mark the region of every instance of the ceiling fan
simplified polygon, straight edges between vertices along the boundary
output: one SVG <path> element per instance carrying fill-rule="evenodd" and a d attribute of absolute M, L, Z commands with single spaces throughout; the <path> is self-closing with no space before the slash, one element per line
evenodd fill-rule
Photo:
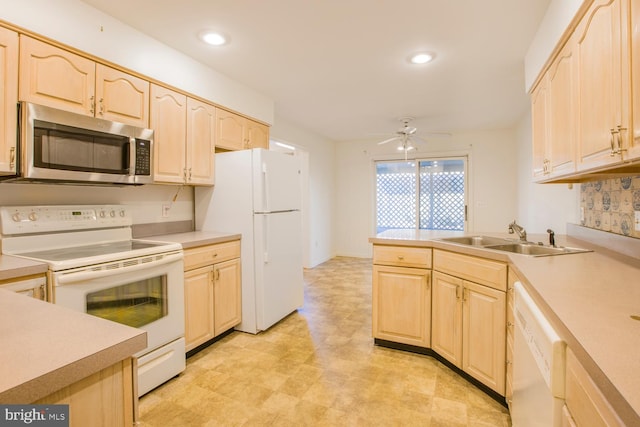
<path fill-rule="evenodd" d="M 426 143 L 426 141 L 416 135 L 417 129 L 409 124 L 413 119 L 412 117 L 404 117 L 399 119 L 402 123 L 402 127 L 395 132 L 396 136 L 389 138 L 378 143 L 380 145 L 395 141 L 399 141 L 397 149 L 400 151 L 404 151 L 406 160 L 408 151 L 417 150 L 415 143 L 415 141 Z M 445 135 L 450 136 L 450 133 Z"/>

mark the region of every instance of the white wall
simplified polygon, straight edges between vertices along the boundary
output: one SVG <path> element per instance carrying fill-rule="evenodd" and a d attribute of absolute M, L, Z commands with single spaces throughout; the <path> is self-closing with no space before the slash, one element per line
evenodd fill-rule
<path fill-rule="evenodd" d="M 335 170 L 334 162 L 336 144 L 323 137 L 305 130 L 277 116 L 270 133 L 270 139 L 282 142 L 303 148 L 308 154 L 308 198 L 303 204 L 306 208 L 304 222 L 305 232 L 308 238 L 307 242 L 305 267 L 313 267 L 329 259 L 335 255 L 332 231 L 335 226 L 334 216 Z"/>
<path fill-rule="evenodd" d="M 552 229 L 558 234 L 566 234 L 566 223 L 579 223 L 580 185 L 575 183 L 571 190 L 568 184 L 535 184 L 532 179 L 532 141 L 531 114 L 529 113 L 522 118 L 517 128 L 518 148 L 517 189 L 518 223 L 524 226 L 529 233 L 545 233 L 548 228 Z"/>
<path fill-rule="evenodd" d="M 496 231 L 506 231 L 508 223 L 517 216 L 517 151 L 518 143 L 515 131 L 509 130 L 497 130 L 462 133 L 454 135 L 451 139 L 437 140 L 430 141 L 426 147 L 420 146 L 417 156 L 446 156 L 467 154 L 469 158 L 469 232 Z M 364 257 L 371 257 L 371 246 L 367 239 L 375 234 L 374 195 L 374 160 L 387 159 L 393 156 L 399 159 L 404 158 L 402 154 L 397 155 L 396 144 L 392 143 L 381 146 L 377 145 L 377 141 L 355 141 L 336 144 L 336 217 L 334 231 L 335 246 L 337 255 Z"/>
<path fill-rule="evenodd" d="M 268 123 L 273 123 L 274 109 L 272 100 L 177 51 L 78 0 L 0 0 L 1 19 L 21 27 L 145 75 Z"/>

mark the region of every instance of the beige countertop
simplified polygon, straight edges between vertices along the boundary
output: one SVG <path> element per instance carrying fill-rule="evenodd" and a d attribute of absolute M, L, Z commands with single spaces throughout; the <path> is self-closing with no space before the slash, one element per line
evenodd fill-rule
<path fill-rule="evenodd" d="M 149 240 L 162 241 L 176 243 L 180 243 L 185 250 L 194 247 L 215 244 L 241 239 L 241 234 L 213 231 L 191 231 L 193 232 L 174 233 L 170 234 L 156 235 L 144 238 L 144 240 Z"/>
<path fill-rule="evenodd" d="M 27 404 L 46 396 L 126 358 L 145 348 L 147 343 L 146 332 L 113 322 L 0 289 L 0 404 Z"/>
<path fill-rule="evenodd" d="M 47 273 L 48 268 L 48 264 L 27 259 L 8 255 L 0 255 L 0 281 L 9 280 L 24 276 Z"/>
<path fill-rule="evenodd" d="M 406 245 L 439 248 L 507 262 L 513 267 L 532 296 L 603 392 L 621 418 L 629 425 L 640 425 L 640 358 L 637 353 L 640 348 L 640 321 L 631 319 L 630 315 L 640 315 L 640 261 L 586 241 L 569 236 L 556 236 L 557 245 L 581 247 L 594 250 L 594 252 L 542 257 L 534 257 L 443 242 L 437 239 L 454 235 L 450 233 L 390 230 L 368 240 L 375 244 Z M 547 235 L 532 235 L 529 240 L 546 242 Z M 513 238 L 513 234 L 473 233 L 473 235 L 488 235 Z"/>

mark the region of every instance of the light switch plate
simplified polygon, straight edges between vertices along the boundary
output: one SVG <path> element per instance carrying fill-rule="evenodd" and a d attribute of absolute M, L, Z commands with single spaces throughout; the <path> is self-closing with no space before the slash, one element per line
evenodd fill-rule
<path fill-rule="evenodd" d="M 583 222 L 585 221 L 585 212 L 584 207 L 580 207 L 580 221 Z"/>
<path fill-rule="evenodd" d="M 635 211 L 634 224 L 634 230 L 636 231 L 640 231 L 640 211 Z"/>

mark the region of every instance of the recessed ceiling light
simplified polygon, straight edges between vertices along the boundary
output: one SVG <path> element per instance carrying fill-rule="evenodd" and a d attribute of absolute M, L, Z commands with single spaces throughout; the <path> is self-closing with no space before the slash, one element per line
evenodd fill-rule
<path fill-rule="evenodd" d="M 425 64 L 432 61 L 435 57 L 435 53 L 425 52 L 421 52 L 413 55 L 409 58 L 409 61 L 413 64 Z"/>
<path fill-rule="evenodd" d="M 200 38 L 206 43 L 215 46 L 220 46 L 228 43 L 228 39 L 222 34 L 217 32 L 209 31 L 204 31 L 200 33 Z"/>

